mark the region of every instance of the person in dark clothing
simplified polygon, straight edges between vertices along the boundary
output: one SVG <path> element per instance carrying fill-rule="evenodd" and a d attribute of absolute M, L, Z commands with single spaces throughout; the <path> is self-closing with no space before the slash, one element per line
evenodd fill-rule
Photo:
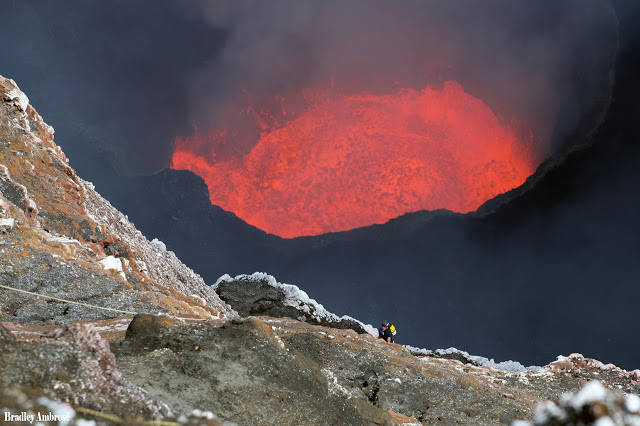
<path fill-rule="evenodd" d="M 378 329 L 379 334 L 379 338 L 380 338 L 386 341 L 386 342 L 393 343 L 393 335 L 390 329 L 390 323 L 385 321 L 381 324 L 381 328 Z"/>

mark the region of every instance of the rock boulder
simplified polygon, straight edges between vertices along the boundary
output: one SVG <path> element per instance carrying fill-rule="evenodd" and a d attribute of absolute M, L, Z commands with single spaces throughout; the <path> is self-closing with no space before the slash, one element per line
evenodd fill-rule
<path fill-rule="evenodd" d="M 328 311 L 320 304 L 313 299 L 309 298 L 307 294 L 294 285 L 278 283 L 273 276 L 263 273 L 255 273 L 251 275 L 239 275 L 233 278 L 226 274 L 218 279 L 214 288 L 221 299 L 229 305 L 242 316 L 269 316 L 277 318 L 287 317 L 314 324 L 340 329 L 351 329 L 361 334 L 368 333 L 376 335 L 374 328 L 348 316 L 339 317 Z"/>

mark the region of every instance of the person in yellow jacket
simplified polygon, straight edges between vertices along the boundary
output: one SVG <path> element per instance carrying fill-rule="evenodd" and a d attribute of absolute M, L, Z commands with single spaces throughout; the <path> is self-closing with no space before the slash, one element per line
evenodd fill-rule
<path fill-rule="evenodd" d="M 379 338 L 380 338 L 386 341 L 386 342 L 393 343 L 393 338 L 396 333 L 396 331 L 395 326 L 387 321 L 384 321 L 381 325 L 381 326 L 378 330 L 379 334 Z"/>

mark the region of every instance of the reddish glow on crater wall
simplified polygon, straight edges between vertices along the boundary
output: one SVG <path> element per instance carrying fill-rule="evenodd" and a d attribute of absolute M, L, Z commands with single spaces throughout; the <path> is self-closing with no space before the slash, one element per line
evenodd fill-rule
<path fill-rule="evenodd" d="M 528 144 L 518 140 L 514 132 L 499 121 L 486 104 L 466 93 L 458 83 L 449 81 L 441 89 L 425 88 L 421 90 L 407 89 L 391 94 L 330 95 L 318 92 L 307 92 L 303 110 L 287 122 L 274 127 L 260 121 L 261 131 L 258 142 L 247 155 L 220 162 L 200 155 L 194 147 L 206 142 L 198 136 L 177 139 L 171 168 L 190 170 L 203 178 L 208 186 L 212 203 L 232 212 L 247 222 L 267 232 L 284 237 L 292 237 L 341 231 L 383 222 L 408 212 L 443 208 L 459 212 L 473 211 L 488 199 L 520 185 L 533 173 L 535 166 Z M 216 140 L 215 132 L 207 140 Z"/>

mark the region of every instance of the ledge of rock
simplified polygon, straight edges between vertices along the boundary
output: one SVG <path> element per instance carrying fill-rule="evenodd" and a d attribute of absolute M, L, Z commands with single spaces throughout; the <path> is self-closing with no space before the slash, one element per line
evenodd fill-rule
<path fill-rule="evenodd" d="M 377 336 L 377 332 L 375 328 L 348 316 L 339 317 L 328 311 L 314 299 L 309 298 L 306 292 L 293 285 L 280 283 L 271 275 L 257 272 L 251 275 L 239 275 L 233 278 L 226 274 L 219 278 L 214 286 L 216 292 L 222 300 L 228 304 L 241 316 L 267 316 L 279 318 L 286 317 L 310 323 L 338 329 L 350 329 L 362 334 L 367 333 Z"/>

